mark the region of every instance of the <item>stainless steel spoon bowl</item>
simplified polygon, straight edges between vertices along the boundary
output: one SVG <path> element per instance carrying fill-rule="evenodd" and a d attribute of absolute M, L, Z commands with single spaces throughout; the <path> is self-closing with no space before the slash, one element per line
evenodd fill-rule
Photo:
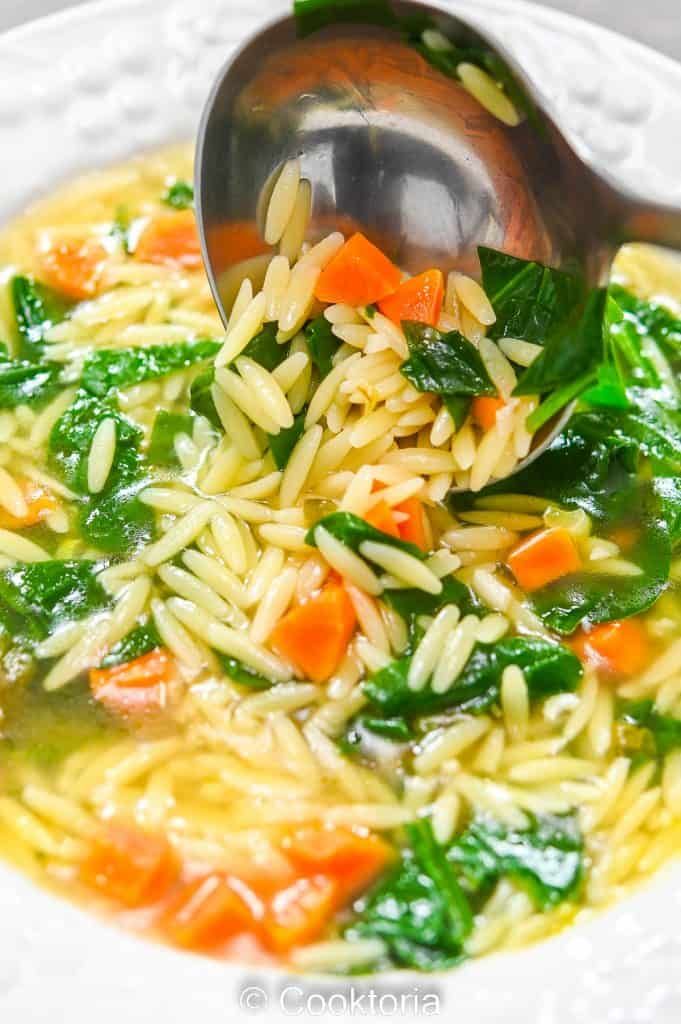
<path fill-rule="evenodd" d="M 295 17 L 280 18 L 246 42 L 221 71 L 204 113 L 197 146 L 196 195 L 204 257 L 215 297 L 224 320 L 245 267 L 255 279 L 263 272 L 257 243 L 265 202 L 283 162 L 296 156 L 312 188 L 311 241 L 334 229 L 363 231 L 407 271 L 415 273 L 434 265 L 478 273 L 477 246 L 485 245 L 556 267 L 580 270 L 593 285 L 606 281 L 617 248 L 626 240 L 648 241 L 681 249 L 681 211 L 640 201 L 586 165 L 572 149 L 520 68 L 495 42 L 439 8 L 395 0 L 393 24 L 335 22 L 303 34 Z M 502 65 L 524 97 L 526 117 L 510 128 L 477 102 L 454 76 L 443 73 L 403 29 L 416 18 L 427 22 L 459 46 L 483 49 Z M 542 431 L 523 467 L 539 454 L 566 424 L 569 409 Z"/>

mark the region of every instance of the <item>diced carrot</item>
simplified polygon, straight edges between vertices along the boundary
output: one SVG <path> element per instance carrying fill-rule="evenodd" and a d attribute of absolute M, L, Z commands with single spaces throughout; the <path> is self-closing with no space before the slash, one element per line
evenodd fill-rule
<path fill-rule="evenodd" d="M 295 866 L 307 874 L 322 873 L 338 882 L 343 900 L 351 898 L 366 889 L 385 869 L 395 856 L 389 844 L 376 835 L 359 833 L 347 828 L 310 826 L 298 830 L 285 840 L 283 847 Z"/>
<path fill-rule="evenodd" d="M 597 625 L 589 631 L 580 631 L 573 639 L 572 646 L 582 660 L 618 676 L 638 675 L 647 665 L 651 656 L 649 639 L 641 620 L 636 617 Z"/>
<path fill-rule="evenodd" d="M 123 688 L 145 688 L 152 685 L 169 682 L 173 677 L 174 662 L 167 650 L 163 648 L 157 648 L 131 661 L 107 668 L 101 669 L 91 669 L 90 674 L 91 687 L 96 692 L 103 686 L 110 684 Z"/>
<path fill-rule="evenodd" d="M 59 503 L 53 493 L 42 485 L 28 479 L 19 479 L 17 482 L 23 494 L 27 509 L 26 514 L 20 517 L 14 516 L 4 510 L 0 510 L 0 528 L 12 530 L 18 530 L 36 525 L 59 508 Z"/>
<path fill-rule="evenodd" d="M 401 276 L 399 269 L 374 245 L 362 233 L 357 233 L 349 239 L 321 273 L 315 291 L 315 296 L 319 301 L 331 303 L 346 303 L 356 307 L 378 302 L 394 292 L 400 284 Z"/>
<path fill-rule="evenodd" d="M 100 278 L 107 254 L 103 246 L 96 240 L 90 238 L 83 240 L 68 240 L 56 241 L 40 255 L 41 275 L 46 283 L 65 296 L 76 301 L 92 298 L 97 292 Z"/>
<path fill-rule="evenodd" d="M 390 507 L 385 501 L 381 500 L 375 505 L 369 511 L 364 517 L 367 522 L 375 528 L 396 538 L 400 538 L 400 532 Z"/>
<path fill-rule="evenodd" d="M 378 302 L 380 312 L 399 325 L 403 321 L 410 320 L 436 326 L 439 320 L 444 296 L 443 274 L 438 268 L 425 272 L 402 283 L 395 293 Z"/>
<path fill-rule="evenodd" d="M 159 647 L 132 661 L 108 668 L 90 670 L 90 685 L 93 695 L 114 714 L 131 715 L 135 716 L 157 712 L 163 709 L 167 702 L 167 686 L 175 678 L 175 667 L 173 659 L 165 649 Z"/>
<path fill-rule="evenodd" d="M 167 907 L 160 921 L 161 929 L 173 943 L 187 949 L 207 951 L 222 945 L 236 934 L 257 931 L 257 920 L 253 908 L 238 890 L 239 883 L 218 874 L 212 874 L 194 880 L 182 887 L 176 896 Z"/>
<path fill-rule="evenodd" d="M 194 212 L 190 209 L 156 216 L 146 228 L 139 239 L 134 257 L 144 262 L 186 269 L 199 269 L 202 265 L 202 256 L 198 232 Z"/>
<path fill-rule="evenodd" d="M 398 522 L 398 528 L 400 539 L 414 544 L 422 550 L 428 550 L 428 544 L 424 509 L 420 500 L 415 496 L 408 499 L 395 507 L 395 511 L 407 517 Z"/>
<path fill-rule="evenodd" d="M 471 406 L 471 414 L 473 419 L 483 430 L 488 431 L 495 425 L 498 412 L 504 407 L 505 403 L 501 398 L 490 396 L 478 396 L 473 399 Z"/>
<path fill-rule="evenodd" d="M 111 824 L 93 842 L 90 852 L 80 867 L 80 877 L 85 884 L 97 890 L 110 899 L 127 907 L 135 907 L 153 903 L 165 895 L 178 876 L 180 868 L 178 860 L 167 839 L 163 836 L 150 834 L 130 826 L 119 824 Z"/>
<path fill-rule="evenodd" d="M 324 875 L 300 878 L 292 885 L 275 896 L 265 913 L 263 921 L 264 942 L 269 949 L 279 953 L 285 953 L 296 947 L 310 942 L 319 937 L 339 906 L 339 887 L 336 881 Z"/>
<path fill-rule="evenodd" d="M 557 579 L 579 570 L 581 566 L 580 556 L 574 540 L 569 532 L 560 526 L 536 532 L 519 543 L 511 552 L 508 558 L 508 564 L 519 585 L 526 591 L 534 591 Z"/>
<path fill-rule="evenodd" d="M 333 673 L 345 654 L 356 625 L 356 616 L 354 608 L 343 586 L 332 583 L 324 586 L 320 592 L 287 613 L 278 623 L 271 635 L 271 646 L 299 669 L 314 682 L 325 682 Z"/>

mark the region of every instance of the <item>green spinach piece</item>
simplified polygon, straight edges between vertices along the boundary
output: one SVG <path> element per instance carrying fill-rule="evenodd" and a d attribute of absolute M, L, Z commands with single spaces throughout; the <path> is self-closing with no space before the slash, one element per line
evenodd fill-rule
<path fill-rule="evenodd" d="M 169 412 L 161 409 L 157 414 L 153 426 L 147 456 L 150 463 L 161 466 L 172 467 L 180 465 L 174 446 L 176 434 L 187 434 L 191 439 L 194 420 L 192 414 Z"/>
<path fill-rule="evenodd" d="M 640 412 L 603 411 L 579 413 L 539 459 L 513 478 L 513 492 L 542 496 L 568 508 L 581 508 L 594 518 L 597 533 L 607 534 L 619 526 L 632 525 L 638 530 L 637 543 L 625 556 L 643 570 L 639 576 L 621 577 L 585 573 L 563 578 L 533 594 L 533 602 L 537 611 L 549 626 L 561 633 L 570 633 L 583 621 L 604 622 L 637 614 L 651 606 L 667 585 L 673 543 L 678 542 L 681 525 L 681 494 L 670 477 L 647 480 L 638 477 L 642 456 L 648 451 L 655 454 L 658 461 L 673 467 L 672 456 L 665 449 L 665 435 L 645 435 Z M 509 484 L 503 483 L 490 488 L 484 493 L 504 493 Z M 465 499 L 453 498 L 454 505 Z"/>
<path fill-rule="evenodd" d="M 381 937 L 388 947 L 392 961 L 399 965 L 425 970 L 443 969 L 460 962 L 463 957 L 463 944 L 473 928 L 473 917 L 470 905 L 457 879 L 454 867 L 448 860 L 444 848 L 436 842 L 429 822 L 424 820 L 406 827 L 410 848 L 406 849 L 395 869 L 360 906 L 359 915 L 349 930 L 349 934 Z"/>
<path fill-rule="evenodd" d="M 190 389 L 190 406 L 193 412 L 204 417 L 216 428 L 223 430 L 223 426 L 214 403 L 211 392 L 214 381 L 214 369 L 209 369 L 195 377 Z"/>
<path fill-rule="evenodd" d="M 468 396 L 456 395 L 442 395 L 443 404 L 444 404 L 451 417 L 457 431 L 463 426 L 469 414 L 472 402 L 472 398 Z"/>
<path fill-rule="evenodd" d="M 604 506 L 606 521 L 611 528 L 623 525 L 631 525 L 638 530 L 638 540 L 625 557 L 641 569 L 640 575 L 623 577 L 592 572 L 575 574 L 558 580 L 533 594 L 534 608 L 549 627 L 562 634 L 571 634 L 582 622 L 601 623 L 635 615 L 651 607 L 666 587 L 670 570 L 671 550 L 670 530 L 665 518 L 664 502 L 654 482 L 632 487 L 612 495 Z"/>
<path fill-rule="evenodd" d="M 618 720 L 641 731 L 641 736 L 627 751 L 636 757 L 663 758 L 672 751 L 681 747 L 681 720 L 656 711 L 653 700 L 621 701 L 617 716 Z"/>
<path fill-rule="evenodd" d="M 409 350 L 409 357 L 401 366 L 401 372 L 417 390 L 455 397 L 494 395 L 496 391 L 476 347 L 457 331 L 443 333 L 425 324 L 405 320 L 403 327 Z"/>
<path fill-rule="evenodd" d="M 282 470 L 286 467 L 294 448 L 304 431 L 306 409 L 294 416 L 294 421 L 291 427 L 282 429 L 277 435 L 268 435 L 270 449 L 277 469 Z"/>
<path fill-rule="evenodd" d="M 421 560 L 426 559 L 426 554 L 418 547 L 411 543 L 392 536 L 377 529 L 355 514 L 347 512 L 335 512 L 318 520 L 308 531 L 306 535 L 306 543 L 316 547 L 315 532 L 321 526 L 357 554 L 361 545 L 364 541 L 371 541 L 389 545 L 405 552 Z"/>
<path fill-rule="evenodd" d="M 47 286 L 22 275 L 17 275 L 11 280 L 10 291 L 14 309 L 19 345 L 18 355 L 23 359 L 33 362 L 39 361 L 44 353 L 47 333 L 50 328 L 64 320 L 71 306 L 63 297 Z"/>
<path fill-rule="evenodd" d="M 0 359 L 0 408 L 15 408 L 21 405 L 27 405 L 36 408 L 48 403 L 60 390 L 60 377 L 61 369 L 57 364 L 51 363 L 38 364 Z"/>
<path fill-rule="evenodd" d="M 178 179 L 171 183 L 168 187 L 162 198 L 162 202 L 166 205 L 176 210 L 185 210 L 193 207 L 194 201 L 194 190 L 191 184 L 181 179 Z"/>
<path fill-rule="evenodd" d="M 130 632 L 117 644 L 113 647 L 103 659 L 101 663 L 101 668 L 110 668 L 133 661 L 163 646 L 163 642 L 152 620 L 146 620 Z"/>
<path fill-rule="evenodd" d="M 83 618 L 93 612 L 108 606 L 109 598 L 98 581 L 97 574 L 103 567 L 102 563 L 85 560 L 52 560 L 27 564 L 20 563 L 0 572 L 0 624 L 19 646 L 29 646 L 45 639 L 63 623 Z"/>
<path fill-rule="evenodd" d="M 139 449 L 142 431 L 119 412 L 112 395 L 102 398 L 80 390 L 70 407 L 64 412 L 53 428 L 49 440 L 49 456 L 52 467 L 63 476 L 66 483 L 81 496 L 80 525 L 83 536 L 96 547 L 107 553 L 125 553 L 154 537 L 154 511 L 141 502 L 138 496 L 146 481 L 144 465 Z M 104 490 L 96 495 L 89 495 L 87 485 L 87 465 L 90 448 L 97 427 L 106 418 L 112 418 L 116 425 L 116 453 Z"/>
<path fill-rule="evenodd" d="M 640 454 L 650 460 L 653 473 L 665 476 L 678 476 L 681 472 L 681 406 L 677 408 L 661 400 L 657 392 L 631 386 L 627 391 L 630 406 L 616 415 L 605 413 L 600 414 L 605 423 L 609 423 L 612 436 L 636 446 Z"/>
<path fill-rule="evenodd" d="M 542 345 L 551 331 L 571 318 L 574 310 L 585 303 L 587 292 L 586 284 L 581 277 L 553 269 L 536 262 L 520 259 L 487 247 L 479 247 L 478 252 L 481 266 L 483 287 L 495 311 L 496 321 L 487 332 L 491 338 L 514 337 Z"/>
<path fill-rule="evenodd" d="M 376 718 L 368 716 L 362 716 L 356 724 L 374 734 L 386 739 L 397 742 L 406 742 L 412 738 L 412 731 L 405 719 L 401 717 L 397 716 L 390 718 Z"/>
<path fill-rule="evenodd" d="M 290 344 L 280 344 L 277 340 L 277 323 L 267 323 L 262 329 L 247 345 L 242 354 L 256 362 L 272 373 L 287 357 L 290 349 Z"/>
<path fill-rule="evenodd" d="M 326 377 L 333 367 L 332 359 L 342 342 L 333 334 L 331 325 L 324 316 L 319 316 L 307 324 L 304 331 L 311 359 L 318 371 L 320 378 Z"/>
<path fill-rule="evenodd" d="M 595 372 L 596 366 L 602 361 L 604 353 L 604 326 L 608 293 L 604 288 L 594 291 L 564 319 L 553 325 L 545 337 L 543 351 L 522 374 L 514 391 L 516 395 L 542 394 L 576 379 L 591 370 Z"/>
<path fill-rule="evenodd" d="M 259 690 L 268 689 L 273 685 L 271 680 L 259 674 L 253 669 L 237 659 L 224 654 L 221 652 L 217 652 L 218 659 L 226 675 L 236 683 L 252 689 Z"/>
<path fill-rule="evenodd" d="M 397 20 L 388 0 L 294 0 L 294 12 L 298 35 L 305 36 L 315 32 L 326 26 L 345 22 L 389 26 L 397 25 Z"/>
<path fill-rule="evenodd" d="M 510 665 L 518 665 L 525 675 L 531 700 L 538 700 L 557 693 L 574 691 L 582 675 L 582 666 L 576 655 L 564 645 L 535 637 L 511 637 L 492 645 L 478 643 L 459 678 L 449 690 L 441 694 L 435 693 L 429 685 L 418 691 L 410 690 L 407 680 L 412 657 L 405 656 L 393 661 L 374 675 L 363 684 L 363 691 L 372 705 L 387 716 L 417 716 L 447 710 L 479 714 L 498 704 L 503 670 Z"/>
<path fill-rule="evenodd" d="M 172 344 L 130 348 L 101 350 L 90 357 L 84 365 L 80 386 L 91 394 L 102 397 L 113 391 L 119 391 L 148 380 L 155 379 L 188 368 L 213 356 L 220 349 L 220 343 L 211 339 Z"/>
<path fill-rule="evenodd" d="M 463 882 L 472 893 L 488 887 L 502 877 L 511 878 L 525 888 L 539 910 L 546 911 L 577 895 L 583 876 L 583 840 L 576 815 L 547 815 L 535 818 L 527 830 L 510 829 L 489 817 L 477 817 L 448 849 L 447 857 L 460 873 Z"/>
<path fill-rule="evenodd" d="M 612 296 L 622 310 L 625 318 L 635 331 L 640 340 L 640 345 L 648 337 L 652 337 L 670 356 L 681 357 L 681 319 L 665 306 L 655 301 L 641 299 L 620 285 L 611 285 L 610 290 Z"/>

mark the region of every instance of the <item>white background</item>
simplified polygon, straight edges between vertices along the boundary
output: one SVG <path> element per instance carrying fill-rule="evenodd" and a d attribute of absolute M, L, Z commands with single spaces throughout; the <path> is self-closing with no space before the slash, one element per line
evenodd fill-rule
<path fill-rule="evenodd" d="M 542 0 L 546 5 L 587 18 L 631 36 L 681 60 L 681 0 Z M 81 3 L 84 0 L 0 0 L 0 31 L 35 17 Z M 194 0 L 199 10 L 201 0 Z"/>

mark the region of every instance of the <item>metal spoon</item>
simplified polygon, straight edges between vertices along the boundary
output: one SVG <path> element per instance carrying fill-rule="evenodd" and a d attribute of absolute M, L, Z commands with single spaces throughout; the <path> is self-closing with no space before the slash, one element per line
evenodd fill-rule
<path fill-rule="evenodd" d="M 484 245 L 558 268 L 578 269 L 593 286 L 606 281 L 617 249 L 624 241 L 646 241 L 681 249 L 681 210 L 648 203 L 629 194 L 585 164 L 569 145 L 521 69 L 497 44 L 455 17 L 435 7 L 395 0 L 393 24 L 334 22 L 303 35 L 294 16 L 274 21 L 246 42 L 222 69 L 205 110 L 198 138 L 196 169 L 197 210 L 206 267 L 217 304 L 225 322 L 238 284 L 246 272 L 259 287 L 266 262 L 253 256 L 268 195 L 284 162 L 296 156 L 313 190 L 309 240 L 315 240 L 337 227 L 344 231 L 361 230 L 380 245 L 400 267 L 414 274 L 432 266 L 478 272 L 477 245 Z M 432 55 L 412 44 L 403 27 L 415 18 L 423 19 L 458 46 L 482 48 L 504 67 L 523 97 L 526 117 L 511 128 L 487 111 L 456 79 L 435 67 Z M 530 454 L 515 471 L 535 459 L 567 424 L 570 406 L 538 433 Z M 254 239 L 254 249 L 244 249 L 243 240 Z"/>

